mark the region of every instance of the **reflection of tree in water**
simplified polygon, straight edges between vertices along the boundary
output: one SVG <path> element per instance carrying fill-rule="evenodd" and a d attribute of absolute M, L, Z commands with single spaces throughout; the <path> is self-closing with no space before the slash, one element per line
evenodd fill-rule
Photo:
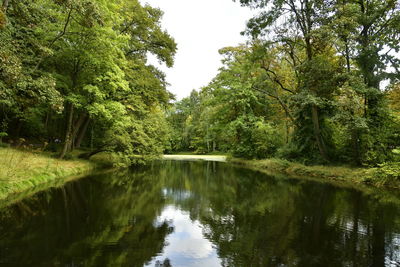
<path fill-rule="evenodd" d="M 329 185 L 302 180 L 276 179 L 247 170 L 237 169 L 220 165 L 191 163 L 185 164 L 183 168 L 177 163 L 169 163 L 171 167 L 166 169 L 168 193 L 182 209 L 190 211 L 191 218 L 199 220 L 203 224 L 205 236 L 215 245 L 224 266 L 340 266 L 347 264 L 354 266 L 384 266 L 386 260 L 390 259 L 395 262 L 400 262 L 400 257 L 396 244 L 396 233 L 400 233 L 399 217 L 400 211 L 397 197 L 392 195 L 390 199 L 398 202 L 386 202 L 385 195 L 365 195 L 361 192 L 351 189 L 339 188 Z M 381 203 L 376 199 L 382 197 Z"/>
<path fill-rule="evenodd" d="M 0 263 L 6 263 L 11 266 L 51 266 L 57 263 L 78 266 L 141 266 L 150 261 L 154 255 L 161 252 L 165 244 L 165 237 L 173 230 L 167 221 L 154 225 L 154 220 L 161 211 L 165 203 L 161 193 L 162 189 L 160 183 L 156 183 L 143 173 L 138 172 L 133 175 L 128 173 L 102 175 L 67 184 L 65 187 L 44 192 L 0 212 L 0 228 L 1 234 L 0 251 L 7 249 L 7 255 L 1 259 Z"/>
<path fill-rule="evenodd" d="M 173 267 L 170 262 L 171 261 L 167 258 L 162 262 L 158 260 L 156 261 L 155 266 L 156 267 Z"/>
<path fill-rule="evenodd" d="M 201 221 L 205 235 L 216 247 L 223 266 L 340 266 L 344 265 L 361 266 L 385 266 L 385 260 L 400 261 L 400 257 L 394 241 L 400 230 L 399 205 L 390 201 L 377 201 L 381 195 L 367 195 L 351 189 L 339 189 L 330 185 L 310 182 L 303 180 L 276 179 L 247 170 L 233 168 L 223 164 L 194 162 L 188 163 L 166 162 L 161 165 L 154 165 L 143 171 L 137 170 L 132 173 L 116 173 L 91 177 L 35 196 L 0 212 L 0 265 L 15 266 L 51 266 L 55 265 L 70 266 L 142 266 L 151 262 L 154 256 L 160 254 L 165 244 L 165 237 L 174 230 L 168 222 L 154 223 L 166 204 L 173 204 L 185 211 L 189 211 L 191 219 Z M 173 266 L 168 258 L 158 262 L 160 267 Z"/>

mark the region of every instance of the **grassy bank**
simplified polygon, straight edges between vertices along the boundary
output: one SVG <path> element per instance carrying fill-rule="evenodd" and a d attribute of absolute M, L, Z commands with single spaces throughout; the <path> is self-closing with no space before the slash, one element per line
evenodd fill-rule
<path fill-rule="evenodd" d="M 17 194 L 34 190 L 41 187 L 45 184 L 60 183 L 60 181 L 64 182 L 76 178 L 77 175 L 82 175 L 105 166 L 104 158 L 99 157 L 90 161 L 78 159 L 74 157 L 69 160 L 60 160 L 54 157 L 50 153 L 40 152 L 23 151 L 9 148 L 0 148 L 0 201 Z"/>
<path fill-rule="evenodd" d="M 252 160 L 247 160 L 234 158 L 230 158 L 229 162 L 239 165 L 251 168 L 272 174 L 284 174 L 296 177 L 321 179 L 352 183 L 355 184 L 366 184 L 379 187 L 400 188 L 400 181 L 398 177 L 400 173 L 390 175 L 390 169 L 389 175 L 385 168 L 359 168 L 344 166 L 308 166 L 284 160 L 278 159 Z"/>

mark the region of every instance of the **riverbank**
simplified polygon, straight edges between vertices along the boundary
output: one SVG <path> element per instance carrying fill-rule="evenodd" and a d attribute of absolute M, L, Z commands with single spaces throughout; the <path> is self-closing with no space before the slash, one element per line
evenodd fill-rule
<path fill-rule="evenodd" d="M 344 166 L 308 166 L 297 163 L 279 159 L 247 160 L 235 158 L 231 158 L 228 162 L 238 165 L 269 173 L 270 174 L 285 174 L 290 176 L 303 177 L 345 182 L 362 185 L 372 185 L 378 187 L 394 188 L 399 189 L 400 187 L 400 181 L 398 177 L 400 173 L 391 173 L 396 172 L 397 164 L 392 171 L 391 167 L 371 168 L 360 168 Z"/>
<path fill-rule="evenodd" d="M 83 160 L 74 157 L 68 160 L 61 160 L 54 157 L 50 153 L 44 152 L 40 152 L 26 151 L 9 148 L 0 148 L 0 201 L 7 199 L 11 196 L 26 192 L 30 192 L 47 184 L 52 185 L 66 182 L 93 171 L 94 170 L 104 168 L 106 161 L 104 158 L 99 157 L 92 160 Z"/>

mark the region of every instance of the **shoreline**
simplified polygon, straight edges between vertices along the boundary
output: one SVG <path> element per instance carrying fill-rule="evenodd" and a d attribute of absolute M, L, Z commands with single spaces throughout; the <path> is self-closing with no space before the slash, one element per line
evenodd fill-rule
<path fill-rule="evenodd" d="M 26 179 L 28 185 L 25 187 L 21 187 L 21 191 L 11 191 L 4 197 L 0 198 L 0 209 L 11 205 L 19 201 L 34 195 L 37 193 L 48 190 L 52 188 L 56 188 L 64 186 L 67 183 L 72 181 L 77 180 L 86 176 L 96 169 L 89 169 L 86 171 L 82 172 L 79 174 L 63 176 L 55 177 L 50 177 L 42 182 L 34 185 L 28 184 L 30 179 Z"/>
<path fill-rule="evenodd" d="M 62 160 L 52 157 L 50 153 L 38 151 L 38 152 L 20 150 L 9 148 L 0 148 L 0 157 L 2 161 L 0 164 L 0 207 L 10 204 L 31 195 L 49 188 L 61 186 L 67 182 L 81 178 L 97 170 L 105 170 L 106 166 L 103 162 L 96 160 L 85 160 L 73 158 L 66 160 Z"/>
<path fill-rule="evenodd" d="M 378 179 L 373 178 L 377 175 L 380 168 L 364 168 L 358 167 L 336 166 L 316 165 L 308 166 L 298 163 L 277 159 L 249 160 L 234 158 L 230 158 L 227 162 L 235 165 L 253 169 L 262 172 L 273 175 L 287 175 L 296 178 L 305 178 L 322 181 L 330 181 L 344 183 L 356 186 L 370 186 L 392 190 L 396 190 L 400 189 L 400 181 L 391 181 L 385 184 Z"/>
<path fill-rule="evenodd" d="M 11 204 L 36 193 L 50 188 L 59 187 L 66 183 L 83 177 L 95 171 L 104 171 L 108 169 L 107 162 L 108 164 L 112 161 L 103 157 L 87 160 L 73 158 L 66 160 L 61 160 L 51 157 L 51 153 L 43 152 L 24 151 L 8 148 L 0 148 L 0 158 L 5 158 L 0 165 L 0 208 Z M 255 170 L 272 175 L 285 175 L 295 178 L 313 180 L 324 182 L 329 182 L 353 187 L 376 188 L 392 190 L 398 190 L 400 187 L 400 181 L 392 181 L 388 184 L 383 184 L 378 180 L 371 178 L 378 173 L 379 168 L 361 168 L 342 166 L 308 166 L 293 162 L 278 159 L 248 160 L 237 158 L 231 158 L 226 156 L 204 155 L 163 155 L 161 159 L 170 160 L 177 160 L 190 161 L 197 160 L 225 162 L 234 165 Z"/>

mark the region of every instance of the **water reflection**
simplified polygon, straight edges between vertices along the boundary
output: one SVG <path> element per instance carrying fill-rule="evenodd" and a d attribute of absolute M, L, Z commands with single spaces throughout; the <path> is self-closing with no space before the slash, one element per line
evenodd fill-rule
<path fill-rule="evenodd" d="M 174 267 L 198 267 L 202 266 L 215 267 L 221 266 L 220 261 L 214 248 L 211 242 L 204 237 L 201 223 L 196 220 L 191 220 L 189 213 L 182 210 L 178 209 L 173 205 L 167 205 L 157 220 L 159 222 L 163 222 L 167 221 L 174 225 L 174 232 L 167 237 L 166 244 L 167 244 L 163 251 L 162 255 L 155 258 L 151 263 L 145 266 L 156 266 L 157 261 L 161 262 L 163 258 L 167 257 L 173 264 Z"/>
<path fill-rule="evenodd" d="M 207 162 L 165 162 L 152 165 L 144 169 L 92 176 L 37 195 L 0 211 L 0 265 L 15 266 L 154 266 L 162 267 L 224 266 L 400 266 L 400 199 L 392 193 L 372 194 L 309 181 L 270 177 L 252 171 L 231 167 L 223 163 Z"/>

